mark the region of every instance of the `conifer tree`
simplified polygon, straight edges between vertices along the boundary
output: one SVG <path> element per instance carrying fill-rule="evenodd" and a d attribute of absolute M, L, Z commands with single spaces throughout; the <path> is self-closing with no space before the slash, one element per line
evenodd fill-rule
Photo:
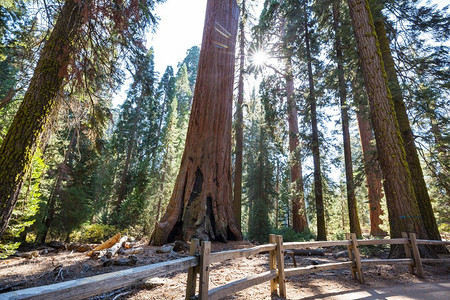
<path fill-rule="evenodd" d="M 364 76 L 366 88 L 369 98 L 372 122 L 374 127 L 381 168 L 383 172 L 385 190 L 386 194 L 390 225 L 390 233 L 392 237 L 400 237 L 402 232 L 415 232 L 421 237 L 428 237 L 420 215 L 403 146 L 403 142 L 399 133 L 398 123 L 396 119 L 391 95 L 388 85 L 379 46 L 374 28 L 373 20 L 369 8 L 368 1 L 348 0 L 353 27 L 357 43 L 359 55 Z M 399 248 L 393 247 L 390 256 L 397 256 Z"/>
<path fill-rule="evenodd" d="M 272 209 L 275 195 L 274 184 L 274 166 L 271 157 L 273 152 L 270 146 L 269 133 L 264 121 L 261 105 L 260 107 L 254 98 L 252 107 L 250 112 L 252 119 L 248 134 L 247 148 L 252 149 L 252 154 L 248 156 L 248 162 L 246 166 L 245 186 L 247 199 L 251 203 L 249 211 L 248 222 L 248 232 L 250 240 L 255 240 L 261 243 L 267 242 L 269 232 L 271 226 L 269 217 L 269 213 Z"/>
<path fill-rule="evenodd" d="M 116 24 L 116 37 L 107 41 L 103 45 L 117 45 L 120 40 L 124 44 L 136 46 L 134 37 L 156 20 L 151 14 L 155 1 L 150 0 L 118 7 L 111 3 L 105 1 L 103 9 L 94 9 L 93 1 L 85 0 L 81 1 L 67 0 L 63 4 L 53 29 L 43 47 L 32 78 L 26 93 L 15 117 L 0 147 L 0 180 L 2 184 L 0 188 L 0 237 L 5 230 L 15 206 L 24 178 L 30 167 L 31 160 L 52 114 L 57 116 L 57 96 L 69 72 L 82 82 L 94 83 L 91 77 L 98 75 L 99 66 L 93 67 L 92 59 L 97 58 L 96 63 L 103 62 L 104 57 L 115 53 L 106 51 L 97 47 L 84 47 L 94 51 L 81 51 L 81 48 L 92 42 L 92 28 L 104 31 L 96 36 L 100 38 L 111 37 L 112 30 L 106 31 L 105 26 Z M 83 63 L 77 64 L 75 59 L 77 55 L 84 58 Z M 107 64 L 107 68 L 114 73 L 113 64 Z M 109 22 L 103 22 L 104 16 L 110 16 Z M 87 22 L 91 26 L 84 26 Z M 91 91 L 91 87 L 84 87 Z M 101 17 L 96 16 L 101 13 Z"/>
<path fill-rule="evenodd" d="M 344 153 L 347 196 L 350 226 L 350 231 L 360 237 L 362 237 L 357 208 L 355 189 L 355 185 L 353 177 L 353 167 L 350 138 L 349 121 L 347 98 L 346 83 L 344 72 L 344 65 L 341 37 L 342 34 L 340 30 L 341 16 L 340 18 L 341 13 L 340 0 L 334 0 L 332 4 L 333 26 L 335 37 L 335 47 L 337 67 L 338 87 L 341 109 L 341 118 L 343 135 Z"/>
<path fill-rule="evenodd" d="M 193 102 L 184 152 L 180 168 L 170 202 L 163 217 L 155 227 L 151 240 L 152 244 L 163 244 L 170 240 L 179 239 L 187 240 L 194 236 L 204 240 L 215 240 L 242 239 L 241 233 L 236 227 L 231 205 L 232 190 L 231 181 L 231 138 L 232 116 L 232 96 L 233 92 L 235 48 L 239 14 L 238 7 L 235 0 L 208 0 L 207 5 L 203 38 Z"/>
<path fill-rule="evenodd" d="M 396 116 L 401 134 L 406 155 L 406 159 L 410 172 L 415 195 L 423 222 L 429 238 L 440 240 L 441 238 L 436 221 L 425 181 L 415 143 L 414 136 L 409 120 L 405 103 L 404 103 L 402 90 L 398 78 L 394 60 L 392 55 L 383 17 L 381 11 L 382 5 L 374 5 L 372 0 L 371 7 L 374 18 L 374 24 L 387 76 L 388 83 L 392 94 Z"/>
<path fill-rule="evenodd" d="M 293 50 L 293 44 L 296 39 L 295 35 L 290 32 L 290 23 L 294 17 L 290 19 L 286 17 L 290 3 L 289 1 L 285 2 L 273 1 L 275 2 L 266 2 L 260 18 L 259 24 L 255 28 L 260 36 L 261 42 L 268 44 L 269 55 L 275 57 L 282 57 L 282 67 L 279 68 L 265 64 L 284 80 L 284 87 L 280 87 L 279 93 L 286 96 L 286 112 L 288 121 L 289 141 L 291 180 L 293 194 L 292 203 L 292 225 L 295 232 L 302 232 L 308 230 L 308 224 L 306 216 L 302 170 L 300 154 L 300 145 L 298 121 L 298 112 L 295 93 L 294 80 L 294 73 L 292 60 L 294 55 Z M 267 98 L 263 97 L 264 102 Z"/>
<path fill-rule="evenodd" d="M 235 135 L 236 142 L 235 143 L 235 156 L 234 177 L 233 210 L 237 227 L 241 230 L 241 223 L 242 191 L 242 177 L 243 145 L 243 113 L 244 91 L 244 83 L 245 61 L 246 57 L 245 50 L 246 42 L 245 33 L 248 14 L 245 0 L 242 0 L 240 4 L 241 17 L 239 27 L 239 65 L 238 86 L 236 108 Z"/>

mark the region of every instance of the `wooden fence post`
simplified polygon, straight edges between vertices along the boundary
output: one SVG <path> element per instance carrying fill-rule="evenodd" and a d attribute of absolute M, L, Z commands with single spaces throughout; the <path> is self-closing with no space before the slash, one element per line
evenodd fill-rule
<path fill-rule="evenodd" d="M 406 232 L 402 232 L 401 234 L 403 238 L 408 239 L 408 242 L 405 244 L 404 245 L 405 254 L 406 258 L 412 259 L 411 251 L 410 247 L 411 243 L 410 245 L 408 234 Z M 414 274 L 414 264 L 412 261 L 412 263 L 408 265 L 409 272 L 412 274 Z"/>
<path fill-rule="evenodd" d="M 276 270 L 276 250 L 272 251 L 269 251 L 269 271 Z M 276 278 L 270 280 L 270 285 L 271 295 L 273 295 L 277 293 L 277 285 Z M 274 244 L 276 243 L 276 239 L 275 234 L 270 234 L 269 237 L 269 243 Z"/>
<path fill-rule="evenodd" d="M 364 284 L 365 282 L 362 270 L 362 265 L 359 251 L 358 247 L 357 238 L 355 233 L 351 233 L 352 244 L 352 248 L 353 248 L 356 265 L 356 270 L 358 274 L 359 283 Z"/>
<path fill-rule="evenodd" d="M 413 253 L 415 266 L 417 274 L 419 277 L 423 278 L 424 276 L 421 258 L 420 256 L 419 247 L 418 249 L 416 234 L 414 233 L 409 233 L 412 251 Z"/>
<path fill-rule="evenodd" d="M 208 298 L 209 284 L 210 260 L 211 246 L 211 242 L 209 241 L 202 241 L 201 245 L 200 264 L 200 273 L 199 296 L 199 300 L 207 300 Z"/>
<path fill-rule="evenodd" d="M 348 252 L 349 260 L 353 262 L 352 266 L 351 267 L 351 275 L 352 279 L 356 280 L 356 264 L 354 260 L 354 257 L 352 251 L 352 247 L 353 246 L 349 245 L 347 247 Z M 346 239 L 350 241 L 352 244 L 351 236 L 350 238 L 350 233 L 345 233 L 345 235 Z"/>
<path fill-rule="evenodd" d="M 284 263 L 284 257 L 283 240 L 283 236 L 281 235 L 277 235 L 276 237 L 277 247 L 276 252 L 277 250 L 277 259 L 278 275 L 279 295 L 282 298 L 286 298 L 286 284 L 285 280 Z"/>
<path fill-rule="evenodd" d="M 190 267 L 188 270 L 187 280 L 186 295 L 185 300 L 190 300 L 191 297 L 195 296 L 196 289 L 197 275 L 199 268 L 198 266 L 194 267 Z M 190 252 L 190 256 L 194 256 L 199 253 L 198 252 L 199 244 L 199 239 L 191 239 Z"/>

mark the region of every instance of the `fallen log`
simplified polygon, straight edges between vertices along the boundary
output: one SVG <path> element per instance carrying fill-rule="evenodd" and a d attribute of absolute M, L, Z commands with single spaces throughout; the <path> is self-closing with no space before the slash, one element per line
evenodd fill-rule
<path fill-rule="evenodd" d="M 128 238 L 129 237 L 125 236 L 120 239 L 120 240 L 107 250 L 106 255 L 107 258 L 109 259 L 113 257 L 119 250 L 122 246 L 128 239 Z"/>
<path fill-rule="evenodd" d="M 294 249 L 290 250 L 286 250 L 285 252 L 286 254 L 291 256 L 294 264 L 295 269 L 297 266 L 297 264 L 295 256 L 324 256 L 325 254 L 326 253 L 322 250 L 318 249 Z"/>
<path fill-rule="evenodd" d="M 117 243 L 120 239 L 121 235 L 122 234 L 118 233 L 105 242 L 99 245 L 89 252 L 88 251 L 87 256 L 91 256 L 94 252 L 94 251 L 98 251 L 106 249 L 111 247 Z"/>
<path fill-rule="evenodd" d="M 325 254 L 325 252 L 323 250 L 319 249 L 296 249 L 292 250 L 288 250 L 285 252 L 290 253 L 296 256 L 324 256 Z"/>
<path fill-rule="evenodd" d="M 125 255 L 139 254 L 145 251 L 144 250 L 142 247 L 138 247 L 140 248 L 135 248 L 121 251 L 120 254 Z"/>

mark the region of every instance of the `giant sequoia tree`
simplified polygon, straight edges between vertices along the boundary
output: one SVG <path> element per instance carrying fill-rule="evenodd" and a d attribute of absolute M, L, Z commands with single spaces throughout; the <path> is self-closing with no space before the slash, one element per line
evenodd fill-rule
<path fill-rule="evenodd" d="M 179 239 L 187 240 L 194 236 L 204 240 L 216 240 L 241 239 L 241 234 L 235 223 L 232 209 L 231 160 L 231 138 L 233 83 L 234 79 L 235 48 L 239 14 L 239 10 L 235 0 L 208 0 L 206 14 L 202 45 L 192 108 L 184 152 L 179 173 L 175 185 L 173 193 L 165 214 L 155 228 L 150 241 L 154 244 L 162 244 L 170 240 Z"/>
<path fill-rule="evenodd" d="M 369 99 L 371 117 L 373 124 L 381 168 L 383 173 L 385 190 L 390 224 L 390 233 L 392 237 L 400 237 L 402 232 L 415 232 L 421 237 L 427 238 L 427 234 L 420 214 L 412 183 L 411 176 L 406 159 L 392 98 L 388 85 L 385 71 L 372 17 L 370 11 L 368 1 L 348 0 L 352 22 L 356 39 L 366 87 Z"/>

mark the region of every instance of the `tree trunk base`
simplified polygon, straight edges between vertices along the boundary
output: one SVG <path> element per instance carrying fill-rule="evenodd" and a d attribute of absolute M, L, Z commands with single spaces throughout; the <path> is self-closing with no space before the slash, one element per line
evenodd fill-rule
<path fill-rule="evenodd" d="M 405 252 L 404 247 L 403 245 L 391 245 L 390 252 L 388 258 L 393 259 L 401 258 L 405 258 L 406 256 Z M 438 258 L 433 248 L 428 245 L 418 245 L 419 249 L 420 255 L 423 258 Z"/>

